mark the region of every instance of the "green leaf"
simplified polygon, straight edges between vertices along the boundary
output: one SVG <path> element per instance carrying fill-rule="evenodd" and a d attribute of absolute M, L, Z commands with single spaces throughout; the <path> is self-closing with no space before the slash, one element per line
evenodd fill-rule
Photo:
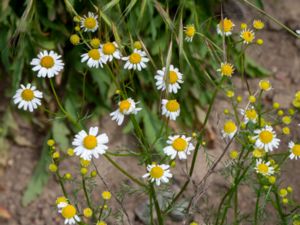
<path fill-rule="evenodd" d="M 256 0 L 255 2 L 258 7 L 262 9 L 264 9 L 264 5 L 262 1 L 263 0 Z"/>
<path fill-rule="evenodd" d="M 22 206 L 26 206 L 39 196 L 42 192 L 42 191 L 48 180 L 49 176 L 49 174 L 47 170 L 47 166 L 50 162 L 50 156 L 48 153 L 49 150 L 47 145 L 47 141 L 50 135 L 48 133 L 48 137 L 45 139 L 42 150 L 41 157 L 35 169 L 32 177 L 22 198 Z"/>
<path fill-rule="evenodd" d="M 245 57 L 245 72 L 251 77 L 265 77 L 269 75 L 270 75 L 270 71 L 269 71 L 256 63 L 255 61 L 248 57 Z"/>
<path fill-rule="evenodd" d="M 59 144 L 62 150 L 66 150 L 69 146 L 69 141 L 68 136 L 70 133 L 69 129 L 67 127 L 63 121 L 59 120 L 54 120 L 53 123 L 52 131 L 54 140 Z"/>

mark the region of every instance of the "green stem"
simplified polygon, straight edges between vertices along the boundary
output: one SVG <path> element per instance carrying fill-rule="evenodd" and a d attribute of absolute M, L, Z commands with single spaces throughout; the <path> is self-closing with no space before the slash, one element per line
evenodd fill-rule
<path fill-rule="evenodd" d="M 259 204 L 261 192 L 261 185 L 257 193 L 256 205 L 255 209 L 254 224 L 254 225 L 258 225 L 259 213 Z"/>
<path fill-rule="evenodd" d="M 156 195 L 156 193 L 153 185 L 150 181 L 149 183 L 150 187 L 151 194 L 152 192 L 152 197 L 153 199 L 156 212 L 157 216 L 158 222 L 159 225 L 164 225 L 163 218 L 160 208 Z"/>

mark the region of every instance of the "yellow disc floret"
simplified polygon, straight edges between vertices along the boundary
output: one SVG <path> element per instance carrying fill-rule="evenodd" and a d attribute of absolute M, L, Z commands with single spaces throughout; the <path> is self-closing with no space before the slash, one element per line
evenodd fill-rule
<path fill-rule="evenodd" d="M 48 69 L 49 68 L 53 67 L 54 65 L 54 59 L 50 56 L 45 56 L 41 58 L 40 63 L 41 66 Z"/>
<path fill-rule="evenodd" d="M 159 166 L 155 166 L 151 169 L 150 174 L 150 175 L 152 178 L 156 178 L 157 179 L 162 177 L 164 173 L 164 170 Z"/>
<path fill-rule="evenodd" d="M 83 210 L 83 214 L 86 218 L 90 218 L 92 216 L 93 212 L 91 208 L 86 208 Z"/>
<path fill-rule="evenodd" d="M 296 156 L 300 156 L 300 144 L 295 144 L 292 149 L 292 153 Z"/>
<path fill-rule="evenodd" d="M 128 111 L 131 105 L 130 101 L 126 100 L 124 100 L 120 102 L 119 107 L 120 112 L 125 113 L 123 112 Z"/>
<path fill-rule="evenodd" d="M 111 193 L 108 191 L 103 191 L 102 194 L 102 198 L 105 200 L 110 200 L 111 198 Z"/>
<path fill-rule="evenodd" d="M 93 135 L 88 135 L 84 138 L 83 143 L 84 147 L 90 150 L 95 148 L 97 145 L 97 138 Z"/>
<path fill-rule="evenodd" d="M 244 43 L 248 43 L 246 44 L 252 43 L 255 37 L 255 35 L 253 31 L 249 30 L 245 29 L 247 30 L 243 30 L 241 33 L 241 37 L 244 41 Z"/>
<path fill-rule="evenodd" d="M 230 19 L 224 18 L 224 19 L 220 21 L 219 26 L 219 27 L 221 31 L 226 33 L 227 32 L 233 31 L 232 30 L 234 25 L 233 23 Z"/>
<path fill-rule="evenodd" d="M 142 49 L 142 45 L 140 41 L 135 41 L 133 45 L 134 48 L 140 50 Z"/>
<path fill-rule="evenodd" d="M 185 31 L 185 35 L 191 38 L 195 35 L 196 30 L 194 25 L 188 25 L 187 27 L 186 25 Z"/>
<path fill-rule="evenodd" d="M 94 38 L 90 41 L 90 45 L 95 49 L 99 48 L 101 42 L 100 41 L 98 38 Z"/>
<path fill-rule="evenodd" d="M 96 28 L 95 27 L 97 24 L 96 19 L 92 17 L 88 17 L 84 20 L 84 24 L 85 28 L 90 29 Z"/>
<path fill-rule="evenodd" d="M 80 42 L 80 37 L 76 34 L 74 34 L 70 36 L 70 42 L 74 45 L 78 45 Z"/>
<path fill-rule="evenodd" d="M 135 64 L 136 64 L 140 63 L 142 58 L 141 55 L 135 52 L 133 53 L 129 56 L 129 59 L 130 63 Z"/>
<path fill-rule="evenodd" d="M 169 100 L 166 105 L 166 109 L 170 112 L 175 112 L 179 110 L 180 106 L 178 102 L 176 101 L 178 100 Z"/>
<path fill-rule="evenodd" d="M 262 143 L 266 144 L 270 143 L 273 139 L 273 133 L 267 130 L 263 130 L 259 135 L 259 138 Z"/>
<path fill-rule="evenodd" d="M 99 50 L 97 49 L 91 49 L 90 51 L 89 49 L 88 56 L 94 60 L 99 60 L 101 56 Z"/>
<path fill-rule="evenodd" d="M 265 151 L 262 149 L 254 149 L 253 154 L 252 152 L 253 156 L 253 157 L 257 158 L 261 158 L 265 155 Z"/>
<path fill-rule="evenodd" d="M 257 113 L 255 109 L 248 109 L 248 111 L 247 109 L 245 113 L 247 117 L 247 118 L 251 120 L 255 120 L 257 117 Z"/>
<path fill-rule="evenodd" d="M 253 23 L 253 27 L 258 30 L 265 28 L 264 27 L 264 23 L 260 20 L 254 20 Z"/>
<path fill-rule="evenodd" d="M 264 164 L 266 163 L 262 163 L 258 165 L 257 168 L 258 172 L 265 175 L 266 174 L 268 173 L 269 169 L 268 165 Z"/>
<path fill-rule="evenodd" d="M 182 138 L 178 137 L 180 138 L 177 138 L 173 141 L 172 146 L 176 151 L 184 151 L 187 147 L 188 144 L 186 140 Z"/>
<path fill-rule="evenodd" d="M 223 127 L 225 133 L 230 134 L 235 132 L 237 128 L 235 123 L 234 122 L 230 120 L 231 121 L 227 121 L 224 125 L 224 129 Z"/>
<path fill-rule="evenodd" d="M 113 54 L 116 50 L 116 48 L 114 44 L 110 42 L 108 42 L 104 44 L 103 47 L 103 52 L 104 54 L 109 55 Z"/>
<path fill-rule="evenodd" d="M 233 65 L 232 65 L 229 63 L 221 63 L 221 69 L 220 67 L 221 75 L 231 77 L 234 72 L 234 68 Z"/>
<path fill-rule="evenodd" d="M 73 218 L 76 214 L 76 208 L 72 205 L 67 205 L 67 206 L 63 208 L 61 213 L 64 218 L 68 219 Z"/>
<path fill-rule="evenodd" d="M 174 71 L 169 71 L 169 83 L 172 84 L 176 83 L 178 79 L 178 76 L 176 72 Z"/>
<path fill-rule="evenodd" d="M 259 86 L 261 90 L 266 91 L 270 90 L 271 89 L 271 85 L 269 81 L 270 80 L 262 80 L 259 82 Z"/>

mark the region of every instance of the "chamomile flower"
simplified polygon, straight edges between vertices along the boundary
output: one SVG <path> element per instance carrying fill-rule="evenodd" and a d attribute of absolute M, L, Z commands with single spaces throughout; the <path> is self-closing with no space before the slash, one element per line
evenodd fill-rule
<path fill-rule="evenodd" d="M 276 138 L 276 134 L 272 127 L 267 125 L 265 128 L 255 130 L 254 133 L 257 135 L 253 137 L 255 141 L 256 139 L 255 145 L 257 148 L 264 149 L 266 152 L 273 151 L 274 148 L 278 148 L 280 141 L 280 139 Z"/>
<path fill-rule="evenodd" d="M 261 90 L 266 91 L 268 91 L 272 89 L 272 86 L 269 80 L 260 80 L 259 82 L 259 86 Z"/>
<path fill-rule="evenodd" d="M 103 52 L 99 49 L 90 49 L 88 52 L 81 55 L 81 62 L 87 62 L 88 67 L 93 68 L 93 67 L 98 68 L 100 67 L 103 68 L 103 64 L 106 64 L 107 60 L 107 56 L 103 54 Z"/>
<path fill-rule="evenodd" d="M 296 160 L 300 158 L 300 144 L 296 144 L 292 141 L 290 141 L 289 144 L 290 153 L 291 153 L 289 157 L 291 159 L 296 159 Z"/>
<path fill-rule="evenodd" d="M 88 16 L 85 15 L 80 21 L 80 25 L 83 30 L 83 31 L 88 32 L 95 32 L 98 28 L 98 20 L 97 22 L 98 16 L 91 12 L 88 12 Z"/>
<path fill-rule="evenodd" d="M 41 105 L 41 98 L 43 97 L 43 93 L 37 90 L 35 86 L 30 84 L 25 85 L 21 84 L 21 88 L 17 90 L 15 95 L 13 97 L 14 104 L 18 105 L 18 107 L 19 109 L 28 110 L 31 112 L 35 109 L 40 105 Z"/>
<path fill-rule="evenodd" d="M 244 44 L 248 44 L 252 43 L 255 38 L 255 34 L 252 30 L 248 29 L 244 29 L 241 33 L 240 36 L 242 39 Z"/>
<path fill-rule="evenodd" d="M 253 23 L 253 27 L 258 30 L 260 30 L 264 28 L 264 23 L 260 20 L 254 20 Z"/>
<path fill-rule="evenodd" d="M 143 178 L 148 178 L 151 182 L 155 182 L 158 187 L 161 183 L 161 182 L 165 183 L 169 182 L 169 180 L 172 176 L 169 169 L 170 166 L 165 164 L 157 165 L 159 164 L 151 164 L 153 165 L 148 165 L 147 168 L 148 174 L 147 172 L 144 176 L 143 174 Z"/>
<path fill-rule="evenodd" d="M 264 176 L 270 176 L 274 174 L 274 167 L 271 166 L 271 162 L 268 161 L 268 162 L 263 161 L 262 159 L 258 159 L 257 161 L 256 159 L 256 165 L 255 169 L 257 173 L 262 174 Z"/>
<path fill-rule="evenodd" d="M 217 71 L 221 73 L 222 77 L 223 76 L 231 77 L 233 74 L 235 69 L 233 65 L 229 63 L 225 62 L 223 63 L 221 63 L 221 65 L 219 69 Z"/>
<path fill-rule="evenodd" d="M 222 134 L 223 138 L 229 137 L 227 138 L 232 139 L 237 131 L 237 127 L 235 123 L 231 120 L 227 120 L 229 121 L 226 121 L 223 127 Z"/>
<path fill-rule="evenodd" d="M 56 205 L 59 210 L 60 214 L 61 213 L 61 209 L 67 206 L 68 204 L 68 199 L 64 196 L 60 196 L 62 197 L 58 197 L 56 200 Z"/>
<path fill-rule="evenodd" d="M 217 33 L 222 36 L 224 35 L 226 36 L 230 36 L 232 33 L 232 31 L 235 25 L 230 19 L 224 18 L 225 19 L 221 20 L 217 26 Z"/>
<path fill-rule="evenodd" d="M 163 149 L 164 153 L 169 156 L 172 158 L 170 159 L 175 159 L 176 157 L 177 154 L 180 160 L 185 159 L 186 159 L 188 154 L 189 156 L 192 150 L 193 151 L 195 148 L 191 142 L 192 137 L 187 137 L 184 135 L 177 135 L 173 136 L 169 136 L 168 139 L 167 144 L 169 144 L 168 146 Z"/>
<path fill-rule="evenodd" d="M 184 32 L 186 36 L 185 39 L 187 42 L 192 42 L 194 36 L 196 32 L 195 26 L 193 24 L 189 24 L 191 25 L 186 25 L 188 26 L 184 27 Z"/>
<path fill-rule="evenodd" d="M 107 42 L 103 44 L 100 47 L 102 52 L 107 58 L 107 60 L 111 62 L 114 59 L 112 58 L 121 59 L 121 53 L 116 42 Z"/>
<path fill-rule="evenodd" d="M 74 206 L 70 204 L 69 204 L 64 207 L 63 207 L 61 211 L 61 215 L 65 218 L 65 222 L 63 223 L 68 224 L 76 224 L 76 222 L 80 222 L 81 220 L 79 216 L 77 215 L 77 211 L 75 207 L 76 206 Z"/>
<path fill-rule="evenodd" d="M 123 100 L 118 103 L 118 109 L 111 113 L 110 114 L 111 118 L 112 116 L 112 120 L 115 120 L 119 126 L 123 123 L 124 119 L 124 116 L 127 115 L 134 114 L 134 115 L 138 113 L 143 108 L 136 108 L 136 104 L 138 104 L 138 102 L 133 102 L 135 101 L 131 98 L 130 98 Z"/>
<path fill-rule="evenodd" d="M 107 134 L 105 133 L 98 135 L 98 127 L 91 127 L 88 134 L 83 130 L 76 134 L 74 139 L 72 143 L 72 145 L 76 146 L 74 149 L 74 153 L 79 156 L 85 160 L 91 160 L 92 157 L 98 158 L 100 154 L 101 155 L 105 153 L 107 148 L 109 148 L 105 145 L 107 144 L 109 140 Z"/>
<path fill-rule="evenodd" d="M 164 115 L 171 120 L 176 120 L 180 113 L 180 104 L 176 101 L 178 100 L 172 100 L 162 99 L 162 115 Z"/>
<path fill-rule="evenodd" d="M 256 123 L 257 121 L 258 115 L 256 111 L 253 106 L 245 110 L 241 109 L 241 113 L 244 117 L 244 123 L 247 124 L 250 120 L 252 123 Z"/>
<path fill-rule="evenodd" d="M 178 68 L 176 68 L 172 65 L 170 65 L 168 73 L 166 73 L 166 67 L 163 67 L 162 70 L 158 70 L 156 73 L 156 77 L 155 75 L 157 89 L 160 90 L 165 91 L 163 90 L 168 89 L 168 92 L 171 93 L 177 93 L 178 89 L 180 89 L 180 84 L 184 82 L 183 81 L 182 78 L 183 74 L 179 72 Z"/>
<path fill-rule="evenodd" d="M 46 77 L 50 78 L 55 76 L 59 74 L 59 72 L 63 70 L 64 66 L 63 62 L 60 58 L 62 57 L 53 51 L 47 52 L 49 51 L 45 50 L 40 52 L 37 56 L 37 58 L 32 59 L 31 63 L 29 64 L 33 66 L 32 70 L 34 71 L 38 71 L 37 77 Z"/>
<path fill-rule="evenodd" d="M 132 54 L 126 57 L 123 57 L 122 60 L 126 61 L 125 66 L 124 64 L 124 69 L 126 69 L 131 70 L 131 69 L 140 71 L 145 68 L 147 67 L 146 64 L 149 60 L 147 57 L 146 53 L 144 51 L 136 49 L 135 48 Z"/>

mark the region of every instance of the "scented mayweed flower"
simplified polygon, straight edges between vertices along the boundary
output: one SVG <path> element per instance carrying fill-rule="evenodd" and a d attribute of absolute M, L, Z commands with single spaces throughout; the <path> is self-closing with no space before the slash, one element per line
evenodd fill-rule
<path fill-rule="evenodd" d="M 59 210 L 60 213 L 62 211 L 60 210 L 68 205 L 68 199 L 64 196 L 60 196 L 62 197 L 58 197 L 56 200 L 56 205 Z"/>
<path fill-rule="evenodd" d="M 101 43 L 99 38 L 94 38 L 90 40 L 90 45 L 93 46 L 91 47 L 95 49 L 99 48 Z"/>
<path fill-rule="evenodd" d="M 135 49 L 134 49 L 133 53 L 130 55 L 126 57 L 123 57 L 122 60 L 126 61 L 125 66 L 124 64 L 124 69 L 125 69 L 132 70 L 130 69 L 141 71 L 142 69 L 147 67 L 145 63 L 146 63 L 150 60 L 145 56 L 147 56 L 145 52 L 141 50 Z"/>
<path fill-rule="evenodd" d="M 224 76 L 231 77 L 233 75 L 234 71 L 235 70 L 233 65 L 229 63 L 225 62 L 223 63 L 221 63 L 221 65 L 219 69 L 217 71 L 221 72 L 221 75 Z"/>
<path fill-rule="evenodd" d="M 222 36 L 224 35 L 226 36 L 230 36 L 232 33 L 233 28 L 235 25 L 230 19 L 224 18 L 225 19 L 221 20 L 217 26 L 217 33 Z"/>
<path fill-rule="evenodd" d="M 252 30 L 248 29 L 246 29 L 242 31 L 240 35 L 240 36 L 242 39 L 244 44 L 248 44 L 252 43 L 255 38 L 255 34 Z"/>
<path fill-rule="evenodd" d="M 300 144 L 296 144 L 292 141 L 290 141 L 288 146 L 290 150 L 290 153 L 289 158 L 292 159 L 296 159 L 296 160 L 300 158 Z"/>
<path fill-rule="evenodd" d="M 102 198 L 105 200 L 110 200 L 111 198 L 111 193 L 108 191 L 103 191 L 102 194 Z"/>
<path fill-rule="evenodd" d="M 222 134 L 223 138 L 229 137 L 230 139 L 233 138 L 233 137 L 237 131 L 237 127 L 235 123 L 231 120 L 227 120 L 229 121 L 226 121 L 223 127 Z"/>
<path fill-rule="evenodd" d="M 239 154 L 240 153 L 236 150 L 231 150 L 229 154 L 230 158 L 234 160 L 238 158 Z"/>
<path fill-rule="evenodd" d="M 183 81 L 182 78 L 183 74 L 179 72 L 178 68 L 176 68 L 172 65 L 170 65 L 168 73 L 167 74 L 166 67 L 163 67 L 162 70 L 159 70 L 157 71 L 155 76 L 157 89 L 163 91 L 167 89 L 169 93 L 177 93 L 178 89 L 180 89 L 180 84 L 184 82 Z"/>
<path fill-rule="evenodd" d="M 194 36 L 196 32 L 196 30 L 194 24 L 189 24 L 191 25 L 186 25 L 188 26 L 184 27 L 184 32 L 186 36 L 185 39 L 187 42 L 192 42 Z"/>
<path fill-rule="evenodd" d="M 40 105 L 41 105 L 41 98 L 43 97 L 43 93 L 37 90 L 35 86 L 30 84 L 25 85 L 21 84 L 21 88 L 17 90 L 15 95 L 13 97 L 14 104 L 18 105 L 18 107 L 19 109 L 28 110 L 31 112 L 35 109 Z"/>
<path fill-rule="evenodd" d="M 171 120 L 176 120 L 180 113 L 180 104 L 176 101 L 178 100 L 172 100 L 162 99 L 162 115 L 164 115 Z"/>
<path fill-rule="evenodd" d="M 264 28 L 264 23 L 260 20 L 254 20 L 253 23 L 253 27 L 258 30 L 260 30 Z"/>
<path fill-rule="evenodd" d="M 118 103 L 118 109 L 111 113 L 110 114 L 111 118 L 112 116 L 112 120 L 115 120 L 119 126 L 123 123 L 124 119 L 124 116 L 127 115 L 134 114 L 134 115 L 138 113 L 143 108 L 136 108 L 136 104 L 138 104 L 138 102 L 133 102 L 135 101 L 131 98 L 130 98 L 123 100 Z"/>
<path fill-rule="evenodd" d="M 101 50 L 102 49 L 90 49 L 88 52 L 81 55 L 81 62 L 83 62 L 87 61 L 87 63 L 88 67 L 93 68 L 93 67 L 98 68 L 100 67 L 103 68 L 103 64 L 106 64 L 108 59 L 106 55 L 105 56 Z"/>
<path fill-rule="evenodd" d="M 107 225 L 107 223 L 103 221 L 98 221 L 96 225 Z"/>
<path fill-rule="evenodd" d="M 118 46 L 116 42 L 108 42 L 104 43 L 104 44 L 100 46 L 100 48 L 102 52 L 107 58 L 107 60 L 111 62 L 114 59 L 112 58 L 121 59 L 121 55 L 122 57 L 120 50 L 119 51 Z"/>
<path fill-rule="evenodd" d="M 98 16 L 91 12 L 88 12 L 88 16 L 85 15 L 80 21 L 80 25 L 83 30 L 83 31 L 88 32 L 95 32 L 97 30 L 98 26 L 98 20 L 97 22 Z"/>
<path fill-rule="evenodd" d="M 274 168 L 272 167 L 270 162 L 268 162 L 270 161 L 266 162 L 261 159 L 257 159 L 259 160 L 256 160 L 256 166 L 255 168 L 256 172 L 265 176 L 269 176 L 274 174 Z"/>
<path fill-rule="evenodd" d="M 172 175 L 169 170 L 169 167 L 171 166 L 164 164 L 159 165 L 157 164 L 151 164 L 153 165 L 148 165 L 147 168 L 148 174 L 147 172 L 144 176 L 143 174 L 143 178 L 147 178 L 152 182 L 154 182 L 159 186 L 161 182 L 166 183 L 167 183 L 172 176 Z"/>
<path fill-rule="evenodd" d="M 254 149 L 252 153 L 253 157 L 258 158 L 262 158 L 265 154 L 265 153 L 264 149 L 260 149 L 256 148 L 257 149 Z"/>
<path fill-rule="evenodd" d="M 46 77 L 50 78 L 56 76 L 54 75 L 58 75 L 60 71 L 64 69 L 64 62 L 60 59 L 62 57 L 53 51 L 48 52 L 47 50 L 44 50 L 37 55 L 37 58 L 32 59 L 31 63 L 29 63 L 33 66 L 32 70 L 34 71 L 38 71 L 37 77 Z"/>
<path fill-rule="evenodd" d="M 259 83 L 259 85 L 260 89 L 264 91 L 268 91 L 271 90 L 272 87 L 270 81 L 268 80 L 261 80 Z"/>
<path fill-rule="evenodd" d="M 180 160 L 185 159 L 186 159 L 188 154 L 189 156 L 192 150 L 193 151 L 195 148 L 191 142 L 192 137 L 187 137 L 184 135 L 176 135 L 174 136 L 169 136 L 167 142 L 168 146 L 163 149 L 164 153 L 167 155 L 171 157 L 171 159 L 175 159 L 177 154 Z"/>
<path fill-rule="evenodd" d="M 274 148 L 278 148 L 280 141 L 280 139 L 276 138 L 276 134 L 272 127 L 267 125 L 265 128 L 255 130 L 254 133 L 257 135 L 253 138 L 256 140 L 255 145 L 257 148 L 264 149 L 266 152 L 273 151 Z"/>
<path fill-rule="evenodd" d="M 69 204 L 64 207 L 63 207 L 61 211 L 61 215 L 65 218 L 65 222 L 63 223 L 68 224 L 76 224 L 74 223 L 79 222 L 81 221 L 79 217 L 76 213 L 77 213 L 77 211 L 75 207 L 76 206 L 74 206 L 70 204 Z"/>
<path fill-rule="evenodd" d="M 247 124 L 250 120 L 252 123 L 256 123 L 257 121 L 258 115 L 256 111 L 253 106 L 245 110 L 241 109 L 241 113 L 244 117 L 244 123 Z"/>
<path fill-rule="evenodd" d="M 91 160 L 92 156 L 96 158 L 105 153 L 105 152 L 108 147 L 104 144 L 107 144 L 109 140 L 107 134 L 105 133 L 98 135 L 98 127 L 91 127 L 88 134 L 83 130 L 76 134 L 74 139 L 72 143 L 72 145 L 76 146 L 74 150 L 75 154 L 79 156 L 85 160 Z"/>

